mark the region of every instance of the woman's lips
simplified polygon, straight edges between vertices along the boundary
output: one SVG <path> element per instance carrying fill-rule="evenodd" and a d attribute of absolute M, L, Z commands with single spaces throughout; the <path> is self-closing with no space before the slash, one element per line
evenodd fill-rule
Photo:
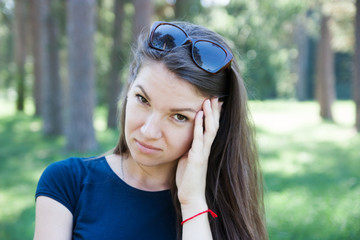
<path fill-rule="evenodd" d="M 139 141 L 135 139 L 135 142 L 139 150 L 144 153 L 149 154 L 153 154 L 158 152 L 162 150 L 161 149 L 145 143 Z"/>

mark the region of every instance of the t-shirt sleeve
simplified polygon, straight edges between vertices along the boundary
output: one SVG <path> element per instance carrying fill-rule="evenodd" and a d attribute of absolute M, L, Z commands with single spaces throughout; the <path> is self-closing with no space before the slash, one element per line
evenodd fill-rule
<path fill-rule="evenodd" d="M 75 210 L 81 189 L 81 182 L 79 178 L 81 174 L 78 173 L 79 168 L 77 159 L 69 159 L 53 163 L 46 168 L 42 174 L 38 183 L 35 197 L 44 196 L 51 198 L 57 201 L 66 207 L 73 215 Z"/>

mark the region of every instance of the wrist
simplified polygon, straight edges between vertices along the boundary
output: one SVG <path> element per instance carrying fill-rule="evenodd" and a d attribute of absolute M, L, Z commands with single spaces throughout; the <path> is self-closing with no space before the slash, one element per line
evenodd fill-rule
<path fill-rule="evenodd" d="M 210 213 L 213 218 L 217 218 L 219 216 L 210 209 L 208 209 L 206 210 L 201 212 L 189 218 L 182 221 L 181 224 L 182 225 L 187 222 L 206 213 Z"/>
<path fill-rule="evenodd" d="M 181 207 L 182 217 L 184 219 L 186 219 L 200 212 L 204 211 L 208 209 L 208 206 L 205 199 L 203 200 L 199 200 L 183 203 L 181 203 Z"/>

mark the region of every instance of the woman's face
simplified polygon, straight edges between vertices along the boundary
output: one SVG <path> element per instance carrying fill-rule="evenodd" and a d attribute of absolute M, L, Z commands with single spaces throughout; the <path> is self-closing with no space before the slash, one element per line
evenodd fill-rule
<path fill-rule="evenodd" d="M 195 116 L 202 109 L 202 105 L 206 98 L 199 93 L 194 86 L 172 73 L 160 62 L 152 61 L 142 66 L 135 80 L 132 84 L 127 95 L 127 100 L 125 126 L 125 136 L 131 158 L 141 165 L 157 167 L 170 167 L 177 163 L 176 160 L 189 151 L 192 141 Z"/>

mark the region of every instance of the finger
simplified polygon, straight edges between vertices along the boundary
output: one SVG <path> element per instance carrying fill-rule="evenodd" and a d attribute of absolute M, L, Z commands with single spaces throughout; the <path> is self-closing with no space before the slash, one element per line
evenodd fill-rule
<path fill-rule="evenodd" d="M 211 107 L 213 119 L 212 120 L 212 126 L 214 126 L 215 133 L 215 135 L 217 131 L 219 126 L 219 121 L 221 113 L 221 110 L 223 102 L 219 102 L 219 99 L 217 98 L 212 98 L 211 101 Z"/>
<path fill-rule="evenodd" d="M 204 115 L 203 111 L 199 111 L 196 116 L 195 121 L 194 132 L 194 136 L 192 145 L 192 149 L 201 149 L 203 145 L 203 134 L 204 130 L 203 123 L 203 115 Z"/>
<path fill-rule="evenodd" d="M 208 133 L 212 134 L 211 133 L 213 129 L 213 123 L 214 125 L 213 118 L 213 111 L 211 105 L 211 101 L 208 99 L 204 101 L 203 106 L 205 122 L 205 134 Z"/>
<path fill-rule="evenodd" d="M 211 102 L 211 104 L 213 109 L 214 121 L 218 126 L 219 122 L 221 111 L 222 106 L 223 102 L 219 102 L 219 99 L 217 98 L 213 98 Z"/>
<path fill-rule="evenodd" d="M 224 102 L 223 101 L 219 101 L 219 111 L 220 109 L 219 113 L 221 113 Z"/>
<path fill-rule="evenodd" d="M 218 127 L 218 120 L 214 119 L 216 118 L 216 114 L 214 114 L 214 110 L 213 107 L 218 104 L 211 104 L 212 101 L 208 100 L 207 99 L 204 103 L 205 126 L 204 140 L 204 143 L 208 149 L 209 148 L 210 148 L 212 144 L 214 138 L 215 138 Z"/>

